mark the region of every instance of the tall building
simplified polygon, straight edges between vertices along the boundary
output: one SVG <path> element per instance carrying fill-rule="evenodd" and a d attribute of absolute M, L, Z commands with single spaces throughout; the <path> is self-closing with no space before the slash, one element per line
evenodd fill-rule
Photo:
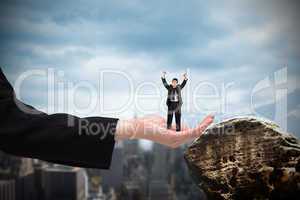
<path fill-rule="evenodd" d="M 159 144 L 154 144 L 153 148 L 154 162 L 151 174 L 151 179 L 154 180 L 167 180 L 167 174 L 169 166 L 168 165 L 168 149 L 165 147 Z"/>
<path fill-rule="evenodd" d="M 111 188 L 113 188 L 118 191 L 121 187 L 123 178 L 123 161 L 124 159 L 123 148 L 117 147 L 116 149 L 115 147 L 113 154 L 110 169 L 108 170 L 101 170 L 101 184 L 103 188 L 104 192 L 108 192 Z"/>
<path fill-rule="evenodd" d="M 152 180 L 149 186 L 149 200 L 172 200 L 174 199 L 174 195 L 171 188 L 170 184 L 165 180 Z"/>
<path fill-rule="evenodd" d="M 147 196 L 141 190 L 141 186 L 140 188 L 139 182 L 135 181 L 124 181 L 123 184 L 121 194 L 122 200 L 146 200 L 147 198 Z"/>
<path fill-rule="evenodd" d="M 3 200 L 16 200 L 15 193 L 15 181 L 13 180 L 0 180 L 0 199 Z"/>
<path fill-rule="evenodd" d="M 11 165 L 11 170 L 2 170 L 2 175 L 4 174 L 7 178 L 11 175 L 10 179 L 1 178 L 0 183 L 0 200 L 64 200 L 68 199 L 77 200 L 87 200 L 87 181 L 86 177 L 85 170 L 77 168 L 58 166 L 47 167 L 43 166 L 37 167 L 34 171 L 34 173 L 30 173 L 34 170 L 30 167 L 32 162 L 29 160 L 22 160 L 22 159 L 17 162 L 12 162 L 17 165 Z M 7 173 L 10 171 L 12 174 Z"/>
<path fill-rule="evenodd" d="M 62 166 L 58 166 L 54 167 L 50 167 L 43 169 L 41 174 L 42 186 L 44 195 L 43 199 L 46 200 L 54 200 L 52 199 L 59 200 L 71 199 L 78 200 L 86 200 L 87 198 L 86 190 L 87 184 L 85 176 L 85 170 L 78 168 L 74 168 Z"/>
<path fill-rule="evenodd" d="M 34 171 L 32 159 L 22 158 L 13 156 L 0 152 L 0 179 L 1 183 L 0 194 L 1 200 L 8 200 L 12 199 L 21 200 L 36 200 L 36 191 L 34 179 Z"/>
<path fill-rule="evenodd" d="M 123 141 L 123 148 L 124 154 L 130 156 L 137 155 L 142 152 L 139 151 L 141 151 L 139 147 L 139 143 L 138 140 L 125 140 L 127 141 Z"/>
<path fill-rule="evenodd" d="M 35 174 L 33 173 L 23 176 L 21 176 L 15 179 L 16 185 L 16 200 L 38 200 L 38 199 L 35 181 Z"/>
<path fill-rule="evenodd" d="M 175 195 L 172 189 L 169 179 L 169 170 L 170 166 L 167 165 L 171 164 L 169 162 L 169 154 L 168 156 L 169 151 L 167 148 L 159 144 L 154 144 L 153 148 L 154 162 L 151 174 L 151 180 L 149 184 L 149 199 L 152 200 L 173 200 Z"/>

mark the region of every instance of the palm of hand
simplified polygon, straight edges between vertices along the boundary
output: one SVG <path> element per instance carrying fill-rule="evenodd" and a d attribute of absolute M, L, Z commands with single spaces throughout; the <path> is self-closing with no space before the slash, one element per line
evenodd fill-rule
<path fill-rule="evenodd" d="M 195 128 L 190 128 L 183 124 L 182 127 L 182 131 L 176 132 L 174 126 L 171 130 L 166 128 L 166 120 L 159 116 L 151 116 L 143 118 L 138 119 L 136 123 L 136 130 L 132 136 L 132 138 L 138 138 L 147 139 L 152 141 L 158 143 L 168 146 L 172 148 L 175 148 L 183 144 L 192 139 L 194 139 L 202 135 L 206 128 L 213 122 L 214 118 L 213 116 L 209 115 Z"/>

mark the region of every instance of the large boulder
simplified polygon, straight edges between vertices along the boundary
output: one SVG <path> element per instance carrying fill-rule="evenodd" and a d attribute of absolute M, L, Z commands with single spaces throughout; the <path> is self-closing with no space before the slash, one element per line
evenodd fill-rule
<path fill-rule="evenodd" d="M 198 185 L 206 194 L 209 199 L 295 199 L 300 198 L 300 145 L 298 139 L 294 136 L 287 133 L 281 132 L 276 124 L 255 118 L 245 117 L 231 119 L 212 126 L 206 130 L 205 134 L 195 140 L 185 153 L 185 159 L 187 162 L 191 175 Z"/>

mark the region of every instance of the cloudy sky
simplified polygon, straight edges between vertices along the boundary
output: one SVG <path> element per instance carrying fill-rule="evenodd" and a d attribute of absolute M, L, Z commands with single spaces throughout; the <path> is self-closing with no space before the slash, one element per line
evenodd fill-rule
<path fill-rule="evenodd" d="M 96 115 L 127 118 L 152 114 L 165 115 L 165 104 L 166 92 L 161 83 L 160 76 L 162 71 L 167 71 L 168 80 L 177 77 L 181 79 L 184 72 L 188 72 L 189 80 L 184 92 L 183 119 L 192 126 L 208 113 L 215 113 L 218 120 L 240 115 L 254 115 L 275 121 L 300 137 L 300 87 L 299 18 L 297 13 L 300 8 L 296 0 L 267 0 L 263 1 L 255 0 L 240 1 L 242 0 L 211 1 L 195 0 L 184 1 L 176 0 L 169 1 L 155 0 L 148 1 L 136 0 L 112 0 L 108 1 L 94 0 L 90 1 L 82 0 L 75 1 L 67 0 L 54 1 L 24 0 L 3 0 L 0 9 L 0 52 L 0 65 L 15 88 L 20 89 L 19 96 L 23 101 L 49 113 L 66 112 L 82 116 L 92 116 Z M 54 83 L 49 87 L 49 75 L 54 75 Z M 49 96 L 49 91 L 54 91 L 53 102 Z M 48 76 L 38 73 L 45 72 Z"/>

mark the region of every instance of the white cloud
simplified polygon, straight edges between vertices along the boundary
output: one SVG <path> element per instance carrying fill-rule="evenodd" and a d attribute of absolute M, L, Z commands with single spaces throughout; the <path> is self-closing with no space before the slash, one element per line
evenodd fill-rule
<path fill-rule="evenodd" d="M 291 110 L 288 114 L 288 118 L 289 117 L 297 119 L 300 119 L 300 104 L 298 105 L 297 105 L 295 109 Z"/>
<path fill-rule="evenodd" d="M 89 12 L 84 12 L 85 16 L 80 16 L 81 12 L 72 19 L 72 12 L 65 13 L 65 9 L 48 12 L 31 9 L 26 10 L 25 17 L 0 18 L 0 22 L 8 33 L 19 33 L 18 40 L 8 42 L 15 45 L 10 53 L 23 65 L 26 59 L 26 67 L 30 68 L 51 67 L 65 71 L 64 79 L 76 83 L 82 80 L 87 80 L 94 84 L 99 84 L 99 70 L 108 69 L 121 70 L 131 77 L 135 90 L 142 82 L 151 82 L 159 88 L 160 100 L 164 102 L 167 93 L 161 84 L 160 73 L 163 69 L 169 71 L 168 78 L 177 77 L 190 67 L 189 82 L 190 86 L 183 90 L 185 116 L 196 113 L 206 109 L 214 109 L 220 112 L 224 94 L 219 94 L 220 99 L 211 100 L 203 98 L 198 102 L 200 110 L 196 108 L 192 99 L 188 99 L 188 95 L 194 92 L 195 87 L 202 81 L 207 81 L 216 86 L 221 93 L 221 85 L 233 82 L 233 86 L 229 89 L 226 105 L 228 109 L 224 115 L 248 114 L 252 113 L 250 105 L 251 91 L 258 81 L 275 72 L 278 67 L 284 63 L 291 52 L 296 54 L 299 47 L 299 39 L 290 12 L 281 12 L 281 7 L 272 2 L 228 0 L 223 2 L 217 1 L 205 2 L 205 15 L 197 10 L 203 7 L 200 2 L 196 1 L 171 9 L 169 2 L 163 4 L 158 8 L 156 2 L 139 3 L 139 2 L 118 4 L 116 13 L 113 8 L 118 3 L 106 4 L 96 9 L 99 2 L 86 6 L 96 7 Z M 110 76 L 105 83 L 105 89 L 110 91 L 105 94 L 107 107 L 111 107 L 122 104 L 129 92 L 126 80 L 119 80 Z M 255 95 L 254 109 L 274 103 L 272 88 Z M 26 98 L 32 96 L 30 104 L 37 104 L 41 102 L 40 90 L 41 84 L 36 84 L 31 88 L 26 90 Z M 300 84 L 297 74 L 287 78 L 289 94 L 298 89 Z M 118 113 L 116 117 L 132 117 L 137 110 L 132 104 L 125 111 Z M 142 107 L 165 114 L 163 110 L 150 101 L 145 101 Z M 78 98 L 78 103 L 84 105 L 88 103 L 84 93 L 79 93 Z M 33 54 L 25 58 L 19 55 L 19 51 Z M 98 108 L 88 115 L 102 115 Z M 32 20 L 33 15 L 38 16 L 39 20 Z M 62 22 L 64 17 L 69 18 L 66 23 Z M 280 42 L 287 45 L 287 51 Z M 200 92 L 208 92 L 203 87 Z M 297 115 L 296 111 L 289 114 Z M 172 11 L 167 13 L 165 8 Z M 140 111 L 139 115 L 146 114 Z M 187 62 L 190 66 L 184 66 Z"/>

